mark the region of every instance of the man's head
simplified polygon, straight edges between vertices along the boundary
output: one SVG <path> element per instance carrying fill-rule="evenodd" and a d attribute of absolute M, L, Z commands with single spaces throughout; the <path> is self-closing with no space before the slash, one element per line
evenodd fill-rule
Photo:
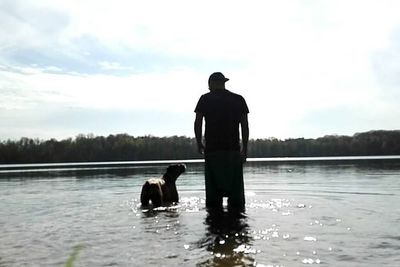
<path fill-rule="evenodd" d="M 208 81 L 209 88 L 210 90 L 217 89 L 225 89 L 225 82 L 229 80 L 229 79 L 224 76 L 221 72 L 215 72 L 211 74 Z"/>

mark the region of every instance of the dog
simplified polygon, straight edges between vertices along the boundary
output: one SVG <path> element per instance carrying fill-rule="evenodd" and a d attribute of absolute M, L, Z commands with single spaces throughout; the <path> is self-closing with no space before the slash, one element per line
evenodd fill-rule
<path fill-rule="evenodd" d="M 176 186 L 176 180 L 181 174 L 185 172 L 186 168 L 185 164 L 176 164 L 168 166 L 168 167 L 164 175 L 160 178 L 152 178 L 146 181 L 142 187 L 141 196 L 141 202 L 142 206 L 148 206 L 150 201 L 154 207 L 159 207 L 165 205 L 179 202 L 179 198 Z"/>

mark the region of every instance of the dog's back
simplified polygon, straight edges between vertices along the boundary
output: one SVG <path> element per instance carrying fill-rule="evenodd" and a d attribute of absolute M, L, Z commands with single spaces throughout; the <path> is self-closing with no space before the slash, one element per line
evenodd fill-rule
<path fill-rule="evenodd" d="M 162 178 L 156 179 L 152 178 L 145 182 L 145 183 L 142 188 L 141 197 L 141 204 L 144 205 L 149 205 L 149 201 L 151 201 L 154 206 L 161 206 L 163 201 L 163 192 L 162 187 L 165 183 L 165 182 Z"/>
<path fill-rule="evenodd" d="M 182 164 L 177 164 L 168 166 L 166 173 L 160 178 L 155 179 L 153 178 L 146 181 L 142 188 L 141 197 L 141 202 L 142 206 L 147 206 L 151 200 L 153 206 L 157 207 L 166 204 L 170 204 L 174 202 L 178 202 L 179 198 L 178 193 L 176 187 L 176 179 L 186 170 L 186 166 Z"/>

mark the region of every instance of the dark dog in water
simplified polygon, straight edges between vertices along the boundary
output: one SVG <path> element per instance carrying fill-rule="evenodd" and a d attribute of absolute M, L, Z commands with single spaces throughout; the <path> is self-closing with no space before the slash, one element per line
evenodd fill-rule
<path fill-rule="evenodd" d="M 142 187 L 141 196 L 141 203 L 143 207 L 149 205 L 150 200 L 154 207 L 157 207 L 179 201 L 179 198 L 176 186 L 176 181 L 179 176 L 186 170 L 186 165 L 182 164 L 169 165 L 165 174 L 160 178 L 152 178 L 146 181 Z"/>

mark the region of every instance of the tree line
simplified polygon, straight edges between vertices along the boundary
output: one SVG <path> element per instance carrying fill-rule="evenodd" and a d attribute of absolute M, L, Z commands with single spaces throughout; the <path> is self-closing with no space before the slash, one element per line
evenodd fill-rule
<path fill-rule="evenodd" d="M 59 141 L 55 139 L 45 140 L 22 138 L 16 141 L 10 140 L 0 142 L 0 164 L 31 163 L 82 162 L 155 160 L 196 159 L 203 157 L 197 153 L 196 138 L 181 136 L 164 137 L 144 136 L 135 137 L 125 134 L 110 135 L 106 137 L 80 134 L 74 138 L 70 138 Z M 353 134 L 353 136 L 329 135 L 314 139 L 301 138 L 280 140 L 275 138 L 259 139 L 250 140 L 248 146 L 248 157 L 301 157 L 324 156 L 357 156 L 380 155 L 400 155 L 400 131 L 396 130 L 390 131 L 379 130 Z"/>

